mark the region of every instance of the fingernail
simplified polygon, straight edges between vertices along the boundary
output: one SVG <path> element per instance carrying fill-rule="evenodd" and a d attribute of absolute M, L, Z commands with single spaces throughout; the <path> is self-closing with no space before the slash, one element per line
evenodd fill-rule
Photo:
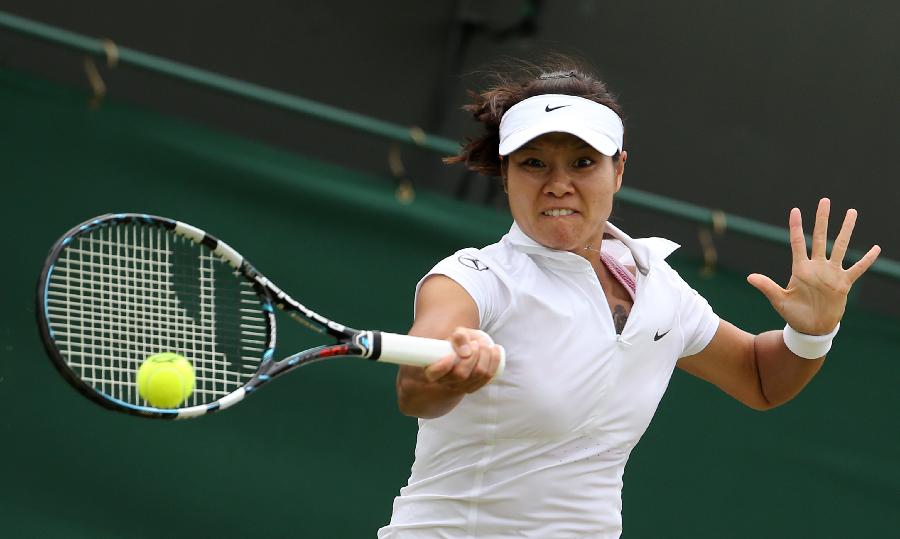
<path fill-rule="evenodd" d="M 461 356 L 467 356 L 471 355 L 471 349 L 469 345 L 468 344 L 464 344 L 459 348 L 459 352 Z"/>

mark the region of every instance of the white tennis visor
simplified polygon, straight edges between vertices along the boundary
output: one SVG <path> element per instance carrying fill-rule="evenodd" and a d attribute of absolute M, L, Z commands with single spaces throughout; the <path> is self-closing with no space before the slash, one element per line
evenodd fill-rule
<path fill-rule="evenodd" d="M 580 97 L 558 94 L 544 94 L 525 99 L 512 107 L 501 117 L 499 152 L 500 156 L 507 156 L 534 138 L 550 132 L 561 132 L 575 135 L 603 154 L 610 156 L 622 150 L 624 130 L 623 122 L 614 111 L 602 104 Z"/>

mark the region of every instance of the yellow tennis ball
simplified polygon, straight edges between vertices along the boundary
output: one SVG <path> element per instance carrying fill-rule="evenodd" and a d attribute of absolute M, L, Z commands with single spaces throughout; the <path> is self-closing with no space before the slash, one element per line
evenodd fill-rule
<path fill-rule="evenodd" d="M 137 373 L 137 385 L 140 396 L 151 405 L 158 408 L 174 408 L 178 406 L 193 393 L 195 384 L 194 368 L 186 358 L 174 353 L 160 353 L 148 357 L 142 364 Z"/>

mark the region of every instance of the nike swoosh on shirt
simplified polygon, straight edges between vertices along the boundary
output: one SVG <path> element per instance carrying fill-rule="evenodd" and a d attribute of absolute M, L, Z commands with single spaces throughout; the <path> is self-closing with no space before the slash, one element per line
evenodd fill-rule
<path fill-rule="evenodd" d="M 657 341 L 664 337 L 666 335 L 671 331 L 671 329 L 662 334 L 659 334 L 658 331 L 655 333 L 654 337 L 654 341 Z"/>

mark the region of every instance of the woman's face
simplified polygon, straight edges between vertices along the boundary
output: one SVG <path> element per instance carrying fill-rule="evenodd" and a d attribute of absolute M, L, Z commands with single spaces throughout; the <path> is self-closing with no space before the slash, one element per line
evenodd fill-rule
<path fill-rule="evenodd" d="M 506 168 L 506 184 L 511 212 L 515 220 L 524 233 L 546 247 L 582 254 L 584 247 L 590 244 L 596 247 L 600 245 L 606 222 L 610 214 L 614 194 L 620 189 L 627 154 L 623 150 L 617 163 L 610 157 L 602 154 L 576 136 L 565 133 L 548 133 L 532 140 L 508 156 Z"/>

